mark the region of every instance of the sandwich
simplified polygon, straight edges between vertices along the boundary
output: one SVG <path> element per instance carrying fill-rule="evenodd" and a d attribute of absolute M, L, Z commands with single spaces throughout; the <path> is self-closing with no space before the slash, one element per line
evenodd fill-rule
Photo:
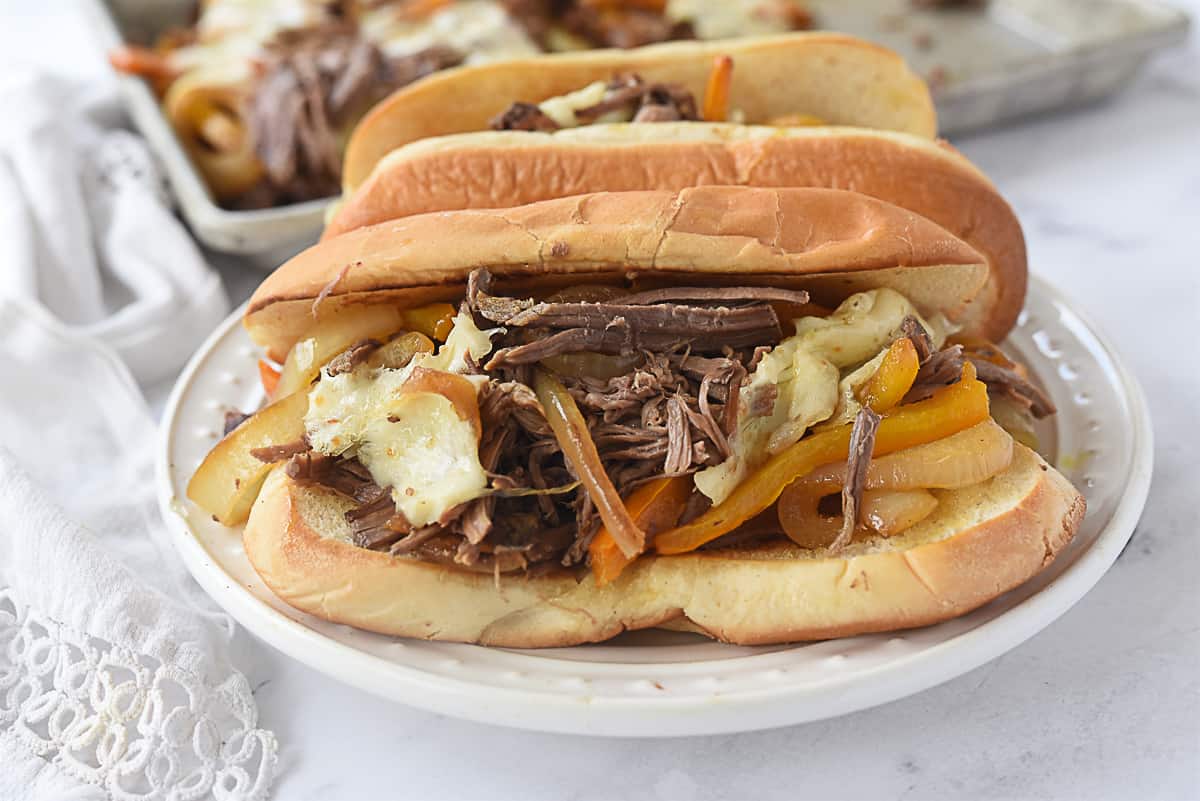
<path fill-rule="evenodd" d="M 988 260 L 989 280 L 968 319 L 985 336 L 999 341 L 1014 324 L 1025 294 L 1025 246 L 1018 219 L 987 177 L 949 144 L 936 140 L 936 118 L 927 88 L 895 54 L 853 38 L 830 34 L 798 34 L 725 44 L 685 43 L 626 53 L 590 53 L 533 62 L 512 62 L 447 73 L 395 94 L 374 109 L 355 131 L 348 148 L 344 198 L 329 218 L 324 237 L 408 215 L 464 208 L 501 208 L 589 192 L 674 189 L 703 185 L 840 188 L 859 192 L 918 212 L 976 247 Z"/>
<path fill-rule="evenodd" d="M 902 132 L 929 138 L 936 134 L 936 116 L 927 86 L 895 53 L 857 38 L 835 33 L 813 32 L 714 42 L 675 42 L 631 50 L 570 53 L 534 59 L 515 59 L 442 73 L 394 93 L 373 108 L 356 127 L 346 147 L 342 194 L 351 196 L 390 152 L 422 139 L 494 130 L 547 132 L 584 128 L 573 135 L 584 136 L 617 123 L 665 122 L 676 137 L 687 137 L 676 123 L 700 120 L 780 127 L 817 124 L 850 126 Z M 645 130 L 650 126 L 634 126 L 629 132 Z"/>
<path fill-rule="evenodd" d="M 968 612 L 1032 577 L 1069 543 L 1084 513 L 1084 498 L 1036 452 L 1034 420 L 1054 413 L 1053 401 L 986 334 L 1005 311 L 985 289 L 994 276 L 986 254 L 942 225 L 904 206 L 852 191 L 819 187 L 703 186 L 584 194 L 501 209 L 465 209 L 412 215 L 347 231 L 298 254 L 265 280 L 249 302 L 243 324 L 279 370 L 263 365 L 270 402 L 231 430 L 200 465 L 188 486 L 188 497 L 225 525 L 241 526 L 245 553 L 267 587 L 291 606 L 322 618 L 390 635 L 516 647 L 549 647 L 601 641 L 631 629 L 665 626 L 743 645 L 800 641 L 927 625 Z"/>
<path fill-rule="evenodd" d="M 565 50 L 639 46 L 671 40 L 782 32 L 808 26 L 808 16 L 791 0 L 744 0 L 719 6 L 680 0 L 670 4 L 653 0 L 267 0 L 198 0 L 194 22 L 185 28 L 166 30 L 151 47 L 127 44 L 113 50 L 108 58 L 117 71 L 145 78 L 162 101 L 167 120 L 218 202 L 234 209 L 260 208 L 337 195 L 340 185 L 342 147 L 354 124 L 371 105 L 393 91 L 435 72 L 459 66 Z"/>

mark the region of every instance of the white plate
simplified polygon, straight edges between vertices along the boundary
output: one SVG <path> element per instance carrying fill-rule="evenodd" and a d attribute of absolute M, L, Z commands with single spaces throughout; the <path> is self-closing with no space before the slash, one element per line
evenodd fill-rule
<path fill-rule="evenodd" d="M 381 696 L 445 714 L 501 725 L 558 732 L 619 736 L 698 735 L 769 728 L 835 716 L 898 699 L 956 677 L 1013 648 L 1058 618 L 1101 578 L 1127 543 L 1146 500 L 1152 468 L 1152 433 L 1141 391 L 1102 338 L 1046 283 L 1034 279 L 1025 310 L 1007 344 L 1031 368 L 1060 409 L 1054 427 L 1045 431 L 1061 469 L 1087 496 L 1088 514 L 1074 541 L 1047 570 L 1028 583 L 967 616 L 925 629 L 800 645 L 751 648 L 727 646 L 684 634 L 636 632 L 606 644 L 540 651 L 521 651 L 390 638 L 323 621 L 286 607 L 265 588 L 243 554 L 239 533 L 219 525 L 184 499 L 186 480 L 217 437 L 226 408 L 253 409 L 261 399 L 255 363 L 258 354 L 234 315 L 214 333 L 184 371 L 167 406 L 158 471 L 160 503 L 180 552 L 195 578 L 217 602 L 250 631 L 283 652 L 335 678 Z"/>

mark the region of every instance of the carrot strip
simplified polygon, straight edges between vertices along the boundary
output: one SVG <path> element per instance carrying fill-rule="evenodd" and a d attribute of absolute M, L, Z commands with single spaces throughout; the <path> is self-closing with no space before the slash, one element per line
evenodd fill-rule
<path fill-rule="evenodd" d="M 268 399 L 273 398 L 279 383 L 281 372 L 262 359 L 258 359 L 258 370 L 261 383 Z"/>
<path fill-rule="evenodd" d="M 673 527 L 679 519 L 693 486 L 690 476 L 660 477 L 636 489 L 625 501 L 625 506 L 637 525 L 649 535 Z M 589 545 L 589 562 L 598 587 L 604 586 L 618 577 L 625 567 L 635 560 L 623 554 L 606 527 L 602 527 Z"/>
<path fill-rule="evenodd" d="M 734 60 L 728 55 L 720 55 L 715 58 L 707 81 L 703 103 L 702 116 L 706 121 L 721 122 L 728 118 L 730 87 Z"/>

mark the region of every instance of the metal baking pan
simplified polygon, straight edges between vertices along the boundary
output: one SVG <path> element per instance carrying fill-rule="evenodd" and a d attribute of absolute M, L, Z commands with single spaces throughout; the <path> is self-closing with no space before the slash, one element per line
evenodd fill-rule
<path fill-rule="evenodd" d="M 256 266 L 271 269 L 318 238 L 322 225 L 328 201 L 318 200 L 266 209 L 245 211 L 231 211 L 218 206 L 201 177 L 192 165 L 149 86 L 142 79 L 118 75 L 119 88 L 133 122 L 159 157 L 183 216 L 197 238 L 211 249 L 248 256 Z M 126 41 L 141 43 L 152 42 L 159 33 L 170 27 L 185 27 L 191 19 L 194 0 L 83 0 L 92 18 L 99 45 L 107 51 Z"/>
<path fill-rule="evenodd" d="M 994 0 L 985 8 L 914 11 L 911 0 L 809 0 L 820 26 L 850 32 L 884 45 L 904 55 L 913 68 L 929 80 L 937 106 L 941 133 L 950 136 L 1040 112 L 1093 102 L 1120 90 L 1152 54 L 1186 39 L 1189 22 L 1186 14 L 1165 4 L 1143 0 Z"/>
<path fill-rule="evenodd" d="M 1149 56 L 1186 38 L 1189 21 L 1183 12 L 1151 0 L 994 0 L 985 9 L 914 10 L 911 0 L 808 0 L 820 27 L 849 32 L 878 42 L 900 52 L 932 83 L 943 134 L 957 134 L 1038 112 L 1094 101 L 1121 89 Z M 161 159 L 185 219 L 200 240 L 213 249 L 242 254 L 261 267 L 271 268 L 318 237 L 328 201 L 319 200 L 262 210 L 232 211 L 219 207 L 188 160 L 150 89 L 139 79 L 121 76 L 118 81 L 131 117 Z M 99 44 L 106 50 L 126 41 L 145 43 L 169 26 L 186 24 L 194 0 L 84 0 L 93 18 Z"/>

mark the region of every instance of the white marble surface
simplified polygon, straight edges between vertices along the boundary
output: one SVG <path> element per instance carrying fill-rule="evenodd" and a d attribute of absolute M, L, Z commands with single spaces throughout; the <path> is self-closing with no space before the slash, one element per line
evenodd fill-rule
<path fill-rule="evenodd" d="M 1200 39 L 1194 32 L 1188 45 L 1158 59 L 1128 90 L 1110 103 L 1034 121 L 957 142 L 1005 192 L 1024 221 L 1034 271 L 1064 287 L 1117 344 L 1147 391 L 1157 434 L 1155 477 L 1147 511 L 1131 544 L 1108 576 L 1068 614 L 1017 650 L 961 678 L 914 697 L 840 719 L 781 730 L 735 736 L 649 741 L 591 739 L 524 733 L 451 720 L 387 703 L 329 680 L 245 638 L 241 645 L 265 725 L 277 731 L 281 744 L 279 799 L 468 798 L 572 799 L 615 798 L 1185 798 L 1200 798 L 1200 514 L 1197 327 L 1200 306 Z M 28 4 L 0 0 L 0 61 L 29 60 L 94 77 L 101 66 L 69 1 Z M 227 264 L 223 269 L 234 297 L 244 297 L 258 277 Z M 50 52 L 32 45 L 52 30 L 64 43 Z M 1200 0 L 1190 0 L 1189 10 L 1200 17 Z"/>

